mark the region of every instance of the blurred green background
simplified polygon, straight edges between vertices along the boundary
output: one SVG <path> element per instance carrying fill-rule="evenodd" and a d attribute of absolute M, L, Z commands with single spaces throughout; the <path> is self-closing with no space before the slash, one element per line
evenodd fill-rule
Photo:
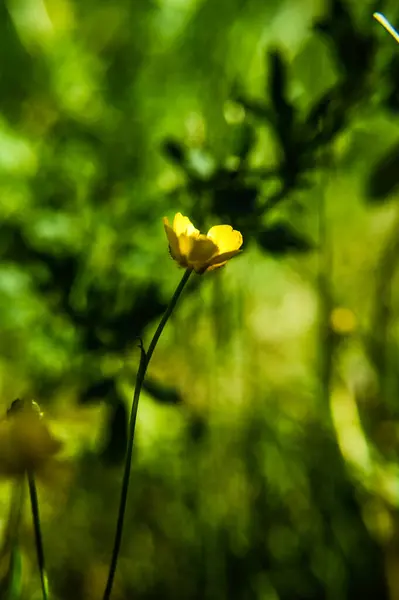
<path fill-rule="evenodd" d="M 340 600 L 358 598 L 399 599 L 399 268 L 399 46 L 371 17 L 379 9 L 395 24 L 399 19 L 396 1 L 280 0 L 6 0 L 0 3 L 0 382 L 3 413 L 15 397 L 35 398 L 45 410 L 55 434 L 64 441 L 64 451 L 51 476 L 39 485 L 45 545 L 53 599 L 101 599 L 111 551 L 126 440 L 126 426 L 139 356 L 136 335 L 148 341 L 181 275 L 168 253 L 161 217 L 180 211 L 202 229 L 225 222 L 244 233 L 244 252 L 224 269 L 192 279 L 155 352 L 140 405 L 128 513 L 114 595 L 116 599 Z M 0 599 L 40 598 L 29 510 L 25 510 L 18 567 L 10 586 L 7 543 L 0 554 Z M 0 525 L 5 536 L 12 483 L 4 481 L 0 489 Z"/>

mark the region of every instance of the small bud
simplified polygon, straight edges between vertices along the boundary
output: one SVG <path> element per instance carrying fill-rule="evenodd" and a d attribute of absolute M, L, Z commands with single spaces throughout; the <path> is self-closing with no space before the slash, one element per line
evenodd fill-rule
<path fill-rule="evenodd" d="M 10 477 L 22 475 L 28 470 L 37 471 L 46 465 L 49 461 L 60 449 L 62 445 L 60 441 L 53 437 L 44 419 L 40 407 L 36 402 L 16 399 L 7 412 L 7 417 L 0 422 L 0 476 Z"/>

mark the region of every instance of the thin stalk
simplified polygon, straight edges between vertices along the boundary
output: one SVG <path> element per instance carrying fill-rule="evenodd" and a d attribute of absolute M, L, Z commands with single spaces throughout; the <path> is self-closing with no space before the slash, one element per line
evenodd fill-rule
<path fill-rule="evenodd" d="M 32 472 L 28 470 L 27 477 L 28 481 L 32 516 L 34 529 L 37 559 L 41 582 L 42 594 L 43 600 L 48 600 L 48 580 L 45 568 L 45 562 L 41 530 L 38 498 L 34 476 Z"/>
<path fill-rule="evenodd" d="M 157 343 L 168 320 L 172 313 L 183 290 L 192 272 L 192 269 L 187 269 L 184 274 L 178 286 L 175 291 L 171 300 L 158 326 L 150 343 L 148 350 L 146 354 L 147 359 L 146 364 L 146 368 L 147 368 Z"/>
<path fill-rule="evenodd" d="M 318 209 L 318 237 L 319 247 L 317 280 L 318 298 L 318 335 L 319 353 L 318 369 L 321 395 L 325 412 L 324 418 L 330 418 L 331 414 L 330 407 L 330 396 L 333 371 L 333 362 L 335 350 L 335 339 L 330 324 L 330 317 L 334 304 L 333 280 L 334 270 L 334 251 L 332 235 L 329 225 L 328 191 L 331 178 L 334 174 L 333 153 L 328 147 L 321 157 L 328 170 L 321 175 Z"/>
<path fill-rule="evenodd" d="M 383 403 L 390 404 L 390 398 L 394 395 L 391 387 L 392 383 L 392 356 L 389 350 L 389 338 L 393 317 L 392 294 L 393 283 L 397 270 L 397 258 L 399 250 L 399 239 L 398 235 L 399 219 L 399 211 L 395 217 L 392 229 L 388 232 L 376 273 L 376 281 L 372 311 L 370 340 L 368 341 L 369 351 L 378 376 Z"/>
<path fill-rule="evenodd" d="M 333 337 L 329 322 L 330 315 L 333 305 L 331 283 L 331 278 L 333 269 L 332 256 L 328 227 L 327 208 L 327 200 L 326 196 L 328 180 L 325 180 L 324 189 L 320 192 L 319 209 L 319 241 L 320 247 L 318 281 L 319 305 L 319 328 L 320 362 L 319 367 L 323 401 L 324 408 L 328 407 L 329 403 L 334 345 Z"/>
<path fill-rule="evenodd" d="M 22 478 L 14 482 L 13 485 L 11 497 L 9 514 L 5 531 L 3 547 L 0 551 L 1 554 L 16 545 L 19 534 L 21 519 L 24 495 L 24 479 Z"/>
<path fill-rule="evenodd" d="M 111 559 L 108 578 L 103 597 L 103 600 L 109 600 L 111 594 L 118 560 L 122 536 L 129 484 L 136 422 L 139 399 L 143 383 L 148 366 L 158 341 L 168 320 L 172 313 L 183 290 L 192 272 L 192 269 L 187 269 L 174 293 L 172 298 L 158 326 L 150 343 L 147 353 L 145 352 L 142 344 L 140 344 L 141 354 L 140 363 L 138 368 L 129 424 L 129 431 L 124 470 L 114 543 Z"/>

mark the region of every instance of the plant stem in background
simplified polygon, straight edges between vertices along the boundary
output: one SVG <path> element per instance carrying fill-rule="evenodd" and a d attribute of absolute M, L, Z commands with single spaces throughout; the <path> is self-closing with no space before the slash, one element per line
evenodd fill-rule
<path fill-rule="evenodd" d="M 397 272 L 397 260 L 399 249 L 398 229 L 399 225 L 399 212 L 396 213 L 392 227 L 386 235 L 386 241 L 382 249 L 380 258 L 376 272 L 376 280 L 372 310 L 370 334 L 368 344 L 370 356 L 378 377 L 380 391 L 384 405 L 390 406 L 390 399 L 395 397 L 396 389 L 392 389 L 392 357 L 389 340 L 390 332 L 393 326 L 393 288 L 395 276 Z"/>
<path fill-rule="evenodd" d="M 24 478 L 18 478 L 13 482 L 8 516 L 3 534 L 3 538 L 0 550 L 0 598 L 5 598 L 8 600 L 21 597 L 22 579 L 22 573 L 21 556 L 19 548 L 19 537 L 21 522 L 23 502 L 24 498 L 25 482 Z"/>
<path fill-rule="evenodd" d="M 324 409 L 328 412 L 330 393 L 334 347 L 333 335 L 330 326 L 330 315 L 333 307 L 332 288 L 331 281 L 333 269 L 332 258 L 332 254 L 328 229 L 327 206 L 327 200 L 328 178 L 326 178 L 320 194 L 319 207 L 319 243 L 320 247 L 318 276 L 317 277 L 319 308 L 319 363 L 318 367 L 320 374 L 321 392 L 323 400 Z"/>
<path fill-rule="evenodd" d="M 46 572 L 41 530 L 38 499 L 34 476 L 32 472 L 28 470 L 27 476 L 29 488 L 32 516 L 34 529 L 37 558 L 41 581 L 42 593 L 43 600 L 48 600 L 48 581 Z"/>
<path fill-rule="evenodd" d="M 124 520 L 129 484 L 136 420 L 140 393 L 148 366 L 157 343 L 169 318 L 171 315 L 184 288 L 192 272 L 192 269 L 187 269 L 184 274 L 158 326 L 150 343 L 147 353 L 146 354 L 142 345 L 140 345 L 141 355 L 139 367 L 137 372 L 135 390 L 132 405 L 129 426 L 129 432 L 125 463 L 117 522 L 113 549 L 108 578 L 103 598 L 103 600 L 109 600 L 112 590 L 120 548 L 123 530 Z"/>

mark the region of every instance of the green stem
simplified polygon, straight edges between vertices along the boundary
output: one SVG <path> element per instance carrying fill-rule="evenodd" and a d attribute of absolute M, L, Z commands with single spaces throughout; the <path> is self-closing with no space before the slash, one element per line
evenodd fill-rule
<path fill-rule="evenodd" d="M 130 417 L 128 441 L 126 455 L 117 522 L 113 550 L 110 565 L 108 579 L 102 600 L 109 600 L 112 590 L 122 538 L 125 512 L 126 507 L 130 476 L 135 429 L 139 399 L 143 383 L 148 366 L 158 341 L 168 320 L 172 313 L 185 286 L 192 272 L 192 269 L 187 269 L 184 274 L 158 326 L 150 343 L 147 353 L 146 354 L 141 343 L 141 358 L 136 378 L 136 382 Z"/>
<path fill-rule="evenodd" d="M 48 581 L 46 572 L 41 530 L 38 498 L 34 476 L 32 472 L 28 470 L 27 476 L 29 488 L 32 515 L 35 537 L 35 541 L 37 554 L 37 558 L 41 581 L 42 593 L 43 600 L 48 600 Z"/>

